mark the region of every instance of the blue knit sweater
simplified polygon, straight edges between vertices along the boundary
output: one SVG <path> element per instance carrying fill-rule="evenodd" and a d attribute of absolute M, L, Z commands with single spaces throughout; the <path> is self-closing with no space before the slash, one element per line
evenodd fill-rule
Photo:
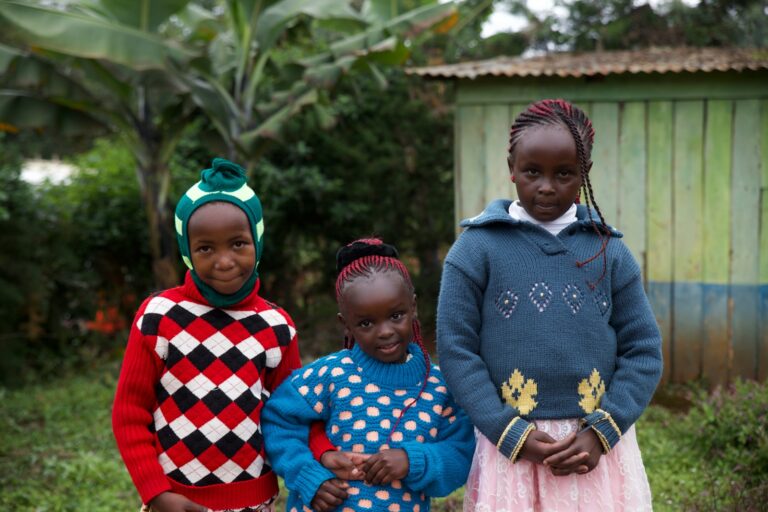
<path fill-rule="evenodd" d="M 411 344 L 408 351 L 413 357 L 403 364 L 383 363 L 366 355 L 358 346 L 329 355 L 293 373 L 276 391 L 267 403 L 262 413 L 262 424 L 267 452 L 276 472 L 283 477 L 290 492 L 287 511 L 299 511 L 310 504 L 320 485 L 335 476 L 314 459 L 306 444 L 310 425 L 315 420 L 325 421 L 327 434 L 331 442 L 344 451 L 373 454 L 386 447 L 405 449 L 409 460 L 409 474 L 402 480 L 385 486 L 368 485 L 361 481 L 350 481 L 349 498 L 339 507 L 338 511 L 429 510 L 429 496 L 445 496 L 465 483 L 471 462 L 475 441 L 471 424 L 466 415 L 457 407 L 447 389 L 439 368 L 433 364 L 424 393 L 406 412 L 388 444 L 387 438 L 404 405 L 416 398 L 426 373 L 426 364 L 417 345 Z"/>
<path fill-rule="evenodd" d="M 627 247 L 620 240 L 621 234 L 613 229 L 606 251 L 607 269 L 602 281 L 603 260 L 602 256 L 579 268 L 575 262 L 587 260 L 600 249 L 600 241 L 593 229 L 584 206 L 577 208 L 577 220 L 555 236 L 531 223 L 514 219 L 508 213 L 510 200 L 494 200 L 479 216 L 461 222 L 465 229 L 446 256 L 438 305 L 437 330 L 439 360 L 450 389 L 477 428 L 514 462 L 533 426 L 531 419 L 580 418 L 597 433 L 607 453 L 646 408 L 662 373 L 661 336 L 644 290 L 639 267 Z"/>

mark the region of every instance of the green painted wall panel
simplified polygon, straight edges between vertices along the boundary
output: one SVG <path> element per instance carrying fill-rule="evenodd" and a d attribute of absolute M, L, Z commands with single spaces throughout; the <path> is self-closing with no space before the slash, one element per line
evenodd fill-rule
<path fill-rule="evenodd" d="M 677 381 L 685 381 L 699 377 L 701 366 L 702 312 L 702 290 L 703 190 L 703 138 L 704 104 L 700 101 L 680 101 L 675 104 L 674 116 L 673 193 L 674 210 L 673 231 L 673 275 L 674 279 L 673 292 L 673 330 L 675 337 L 673 349 L 674 367 L 673 379 Z"/>
<path fill-rule="evenodd" d="M 660 284 L 648 288 L 650 298 L 663 339 L 664 374 L 662 378 L 663 382 L 670 382 L 674 363 L 672 357 L 672 284 L 673 279 L 672 258 L 673 237 L 672 224 L 672 163 L 673 103 L 668 101 L 653 101 L 648 104 L 647 205 L 647 281 Z"/>
<path fill-rule="evenodd" d="M 732 124 L 733 102 L 728 100 L 711 100 L 707 102 L 705 128 L 704 189 L 703 277 L 704 283 L 726 285 L 729 281 L 730 255 L 730 234 L 731 182 Z M 704 337 L 702 341 L 702 373 L 712 385 L 727 383 L 730 367 L 730 339 L 728 333 L 728 295 L 708 287 L 704 297 Z"/>
<path fill-rule="evenodd" d="M 760 216 L 761 235 L 760 244 L 759 281 L 761 285 L 760 316 L 761 321 L 758 360 L 758 379 L 765 380 L 768 376 L 768 293 L 765 286 L 768 282 L 768 100 L 762 100 L 761 105 L 761 120 L 760 137 L 761 159 L 761 173 L 762 177 L 760 201 L 761 201 Z"/>
<path fill-rule="evenodd" d="M 597 102 L 592 105 L 592 121 L 595 131 L 595 144 L 592 152 L 593 160 L 593 169 L 589 172 L 596 200 L 607 223 L 615 226 L 617 215 L 618 193 L 618 178 L 619 112 L 618 104 L 614 103 Z"/>
<path fill-rule="evenodd" d="M 760 102 L 756 100 L 739 100 L 735 102 L 734 119 L 732 189 L 732 252 L 731 285 L 754 284 L 759 281 L 759 254 L 760 232 L 759 218 L 760 206 L 760 186 L 762 178 L 760 166 L 760 141 L 758 135 L 760 131 Z M 758 335 L 759 325 L 759 296 L 757 287 L 750 287 L 751 292 L 732 296 L 733 310 L 732 325 L 734 354 L 733 367 L 736 374 L 753 378 L 757 376 Z"/>
<path fill-rule="evenodd" d="M 484 208 L 484 192 L 485 188 L 484 175 L 485 164 L 483 107 L 471 106 L 469 107 L 460 107 L 457 112 L 459 132 L 458 142 L 459 148 L 456 185 L 461 189 L 460 199 L 456 209 L 456 229 L 459 230 L 458 220 L 475 215 Z"/>
<path fill-rule="evenodd" d="M 622 105 L 620 127 L 618 177 L 618 195 L 616 227 L 625 234 L 624 240 L 643 269 L 643 277 L 647 279 L 646 250 L 646 128 L 646 102 L 629 102 Z"/>
<path fill-rule="evenodd" d="M 509 109 L 507 105 L 490 105 L 484 107 L 484 140 L 485 164 L 484 168 L 485 178 L 484 205 L 494 199 L 509 197 L 509 189 L 510 181 L 507 163 L 507 155 L 510 123 L 509 114 Z"/>

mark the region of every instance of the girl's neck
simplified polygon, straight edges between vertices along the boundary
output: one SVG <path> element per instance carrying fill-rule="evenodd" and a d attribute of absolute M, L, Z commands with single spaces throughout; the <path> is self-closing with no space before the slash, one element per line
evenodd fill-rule
<path fill-rule="evenodd" d="M 563 229 L 577 220 L 576 211 L 577 213 L 577 205 L 574 203 L 563 215 L 551 222 L 541 222 L 533 217 L 521 206 L 519 201 L 515 200 L 510 205 L 508 211 L 510 216 L 516 220 L 525 221 L 540 226 L 556 237 Z"/>
<path fill-rule="evenodd" d="M 420 347 L 414 343 L 410 343 L 408 347 L 408 355 L 405 362 L 399 363 L 382 362 L 368 355 L 356 344 L 348 352 L 365 377 L 378 383 L 395 387 L 409 387 L 421 382 L 425 378 L 426 370 L 424 358 L 420 356 Z"/>

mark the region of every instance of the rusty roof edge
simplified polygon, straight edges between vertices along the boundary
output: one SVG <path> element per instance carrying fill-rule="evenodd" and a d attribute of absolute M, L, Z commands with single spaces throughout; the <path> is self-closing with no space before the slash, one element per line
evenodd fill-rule
<path fill-rule="evenodd" d="M 529 58 L 517 57 L 499 57 L 486 60 L 444 65 L 406 68 L 405 73 L 427 78 L 448 79 L 473 79 L 486 76 L 506 77 L 549 76 L 574 77 L 625 74 L 636 74 L 735 71 L 768 69 L 768 48 L 653 48 L 639 51 L 635 50 L 606 52 L 552 53 Z M 609 61 L 600 63 L 595 58 L 607 57 Z M 624 57 L 623 61 L 610 60 L 617 57 Z"/>

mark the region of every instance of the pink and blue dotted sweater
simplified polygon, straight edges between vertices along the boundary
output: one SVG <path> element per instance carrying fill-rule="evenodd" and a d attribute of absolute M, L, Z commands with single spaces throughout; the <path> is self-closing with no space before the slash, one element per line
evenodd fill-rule
<path fill-rule="evenodd" d="M 429 511 L 429 497 L 444 496 L 464 484 L 469 470 L 475 442 L 472 426 L 467 417 L 457 406 L 449 393 L 439 367 L 432 365 L 426 388 L 416 403 L 407 410 L 391 439 L 387 439 L 401 411 L 417 396 L 426 373 L 426 364 L 418 346 L 412 343 L 408 350 L 412 356 L 403 364 L 383 363 L 366 355 L 358 346 L 329 355 L 293 373 L 273 394 L 262 413 L 262 424 L 268 455 L 275 471 L 284 478 L 290 493 L 286 510 L 299 512 L 309 505 L 320 485 L 335 476 L 315 460 L 307 445 L 310 424 L 318 419 L 326 422 L 326 432 L 331 442 L 343 451 L 374 454 L 384 448 L 400 448 L 406 451 L 410 463 L 409 473 L 404 479 L 385 486 L 368 485 L 361 481 L 350 481 L 349 498 L 336 510 L 343 511 Z"/>

